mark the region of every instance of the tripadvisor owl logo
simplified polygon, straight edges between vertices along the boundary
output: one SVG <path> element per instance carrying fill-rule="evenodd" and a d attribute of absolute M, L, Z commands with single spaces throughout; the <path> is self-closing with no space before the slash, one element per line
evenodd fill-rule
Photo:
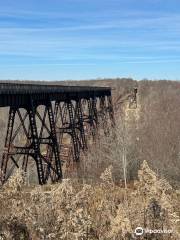
<path fill-rule="evenodd" d="M 143 235 L 144 231 L 145 230 L 141 227 L 137 227 L 134 232 L 136 236 L 139 236 Z"/>
<path fill-rule="evenodd" d="M 150 229 L 146 228 L 144 229 L 141 227 L 137 227 L 134 232 L 134 233 L 136 236 L 140 236 L 144 234 L 172 234 L 173 232 L 173 230 L 171 229 Z"/>

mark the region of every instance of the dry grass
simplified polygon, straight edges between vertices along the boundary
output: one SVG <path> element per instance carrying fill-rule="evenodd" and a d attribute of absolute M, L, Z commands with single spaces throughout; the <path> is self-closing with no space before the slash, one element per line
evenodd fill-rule
<path fill-rule="evenodd" d="M 71 240 L 100 239 L 104 240 L 113 239 L 117 240 L 126 239 L 134 239 L 134 229 L 139 226 L 151 229 L 168 229 L 173 230 L 172 234 L 157 235 L 147 234 L 140 239 L 167 239 L 180 240 L 180 211 L 179 207 L 180 193 L 174 190 L 166 180 L 158 178 L 154 172 L 150 169 L 146 161 L 144 161 L 138 173 L 138 181 L 134 182 L 133 186 L 126 189 L 114 184 L 111 167 L 107 169 L 100 177 L 100 183 L 91 185 L 82 184 L 66 179 L 61 183 L 54 185 L 50 185 L 28 189 L 25 185 L 24 177 L 21 171 L 18 171 L 1 190 L 0 195 L 0 205 L 1 209 L 0 214 L 0 234 L 6 239 L 63 239 Z"/>

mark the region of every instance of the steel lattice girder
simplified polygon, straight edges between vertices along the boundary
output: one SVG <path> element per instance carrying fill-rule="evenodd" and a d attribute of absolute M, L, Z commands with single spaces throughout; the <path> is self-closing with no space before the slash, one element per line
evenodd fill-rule
<path fill-rule="evenodd" d="M 107 119 L 110 119 L 112 126 L 114 123 L 112 102 L 109 89 L 105 89 L 101 92 L 98 87 L 97 96 L 95 96 L 95 89 L 93 94 L 89 92 L 89 99 L 87 96 L 83 98 L 84 91 L 80 92 L 82 95 L 72 94 L 72 100 L 67 92 L 66 100 L 56 100 L 54 106 L 49 95 L 42 93 L 44 97 L 43 99 L 38 98 L 33 94 L 27 94 L 25 97 L 25 102 L 22 97 L 22 102 L 16 100 L 10 107 L 8 123 L 4 150 L 0 166 L 1 170 L 1 181 L 5 182 L 12 173 L 15 168 L 21 168 L 25 171 L 27 171 L 29 159 L 30 157 L 35 160 L 39 183 L 43 184 L 47 182 L 49 178 L 54 182 L 60 180 L 62 177 L 62 171 L 61 167 L 63 160 L 61 156 L 63 143 L 62 141 L 64 134 L 68 134 L 71 139 L 72 150 L 71 161 L 79 163 L 81 151 L 86 151 L 88 144 L 87 134 L 94 136 L 92 137 L 94 138 L 101 122 L 104 127 L 107 128 Z M 20 146 L 16 146 L 16 138 L 19 133 L 23 134 L 26 139 L 26 142 Z M 45 106 L 41 114 L 39 113 L 38 108 L 39 104 Z M 42 146 L 46 146 L 46 154 L 44 155 L 41 150 Z M 19 125 L 15 124 L 15 119 L 18 115 L 19 121 Z M 24 115 L 21 114 L 21 108 L 25 109 Z M 20 165 L 21 156 L 23 160 Z M 45 131 L 47 136 L 43 136 Z M 38 120 L 40 125 L 38 128 Z"/>

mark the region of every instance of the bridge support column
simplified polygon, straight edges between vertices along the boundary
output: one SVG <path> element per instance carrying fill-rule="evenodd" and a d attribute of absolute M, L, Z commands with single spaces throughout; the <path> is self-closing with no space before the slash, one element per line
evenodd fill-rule
<path fill-rule="evenodd" d="M 75 114 L 77 113 L 74 108 L 74 107 L 71 102 L 68 102 L 67 105 L 69 116 L 69 127 L 71 130 L 70 134 L 71 134 L 72 141 L 74 150 L 74 161 L 77 162 L 79 161 L 80 153 L 80 142 L 77 135 L 76 128 L 76 118 Z"/>
<path fill-rule="evenodd" d="M 111 96 L 102 96 L 104 97 L 100 97 L 99 102 L 99 108 L 98 115 L 100 119 L 100 128 L 103 129 L 105 134 L 108 134 L 111 127 L 114 127 L 115 124 L 114 115 L 113 109 L 112 100 Z"/>
<path fill-rule="evenodd" d="M 1 182 L 4 183 L 6 179 L 6 173 L 7 169 L 8 161 L 10 157 L 10 152 L 11 142 L 13 131 L 15 116 L 16 112 L 16 108 L 11 108 L 10 106 L 9 114 L 7 130 L 5 141 L 4 150 L 2 157 L 1 168 Z"/>
<path fill-rule="evenodd" d="M 107 103 L 108 101 L 107 106 L 109 117 L 111 127 L 114 127 L 115 125 L 114 113 L 112 100 L 112 96 L 108 96 L 107 99 Z"/>
<path fill-rule="evenodd" d="M 16 168 L 20 168 L 26 171 L 28 167 L 28 165 L 30 158 L 35 160 L 36 165 L 39 184 L 44 184 L 48 181 L 49 177 L 52 181 L 52 182 L 60 180 L 62 177 L 61 164 L 59 156 L 59 151 L 57 142 L 55 125 L 51 102 L 48 99 L 41 108 L 45 107 L 43 111 L 42 108 L 40 114 L 37 109 L 37 104 L 31 97 L 28 101 L 28 105 L 22 107 L 24 112 L 23 114 L 19 107 L 14 108 L 10 108 L 9 115 L 5 145 L 0 168 L 1 172 L 1 180 L 3 184 L 6 181 L 15 169 Z M 16 127 L 15 120 L 18 116 L 20 124 Z"/>
<path fill-rule="evenodd" d="M 65 102 L 56 102 L 55 104 L 55 108 L 54 112 L 57 132 L 59 142 L 60 150 L 60 157 L 62 162 L 66 165 L 66 169 L 68 168 L 72 170 L 74 169 L 79 161 L 80 157 L 81 151 L 85 151 L 87 148 L 87 142 L 85 134 L 84 123 L 83 115 L 82 110 L 81 99 L 76 99 L 78 100 L 69 100 Z"/>
<path fill-rule="evenodd" d="M 87 142 L 85 134 L 84 123 L 83 114 L 82 107 L 82 103 L 81 99 L 77 101 L 76 106 L 76 112 L 77 118 L 78 128 L 80 132 L 80 137 L 81 139 L 80 144 L 81 142 L 80 147 L 83 149 L 81 150 L 86 150 L 87 148 Z"/>
<path fill-rule="evenodd" d="M 91 98 L 87 100 L 88 112 L 87 119 L 88 119 L 87 123 L 89 124 L 90 132 L 91 136 L 92 134 L 92 136 L 94 140 L 97 130 L 98 121 L 97 108 L 96 106 L 97 102 L 96 98 Z"/>
<path fill-rule="evenodd" d="M 52 138 L 51 144 L 51 148 L 52 148 L 51 152 L 54 153 L 54 162 L 56 171 L 56 175 L 54 176 L 53 181 L 60 180 L 62 177 L 62 172 L 60 158 L 58 142 L 57 140 L 56 129 L 55 123 L 54 116 L 51 103 L 50 100 L 47 107 L 48 111 L 48 113 L 50 129 L 51 134 L 50 135 L 51 140 Z M 49 160 L 53 161 L 53 159 L 48 158 L 50 159 Z M 53 157 L 52 153 L 51 155 L 51 158 Z"/>
<path fill-rule="evenodd" d="M 33 103 L 33 100 L 31 100 L 31 104 L 28 110 L 29 120 L 29 122 L 31 130 L 31 135 L 32 143 L 33 153 L 32 155 L 36 162 L 37 172 L 38 174 L 39 184 L 44 184 L 45 182 L 43 167 L 41 154 L 40 147 L 40 140 L 38 136 L 38 134 L 36 122 L 35 116 L 36 114 L 36 108 Z"/>

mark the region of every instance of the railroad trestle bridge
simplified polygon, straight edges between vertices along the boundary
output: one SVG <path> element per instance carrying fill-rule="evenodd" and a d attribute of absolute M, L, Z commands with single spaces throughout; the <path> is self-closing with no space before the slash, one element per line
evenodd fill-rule
<path fill-rule="evenodd" d="M 114 120 L 111 93 L 111 88 L 105 87 L 69 86 L 37 84 L 0 83 L 0 107 L 9 107 L 9 112 L 7 122 L 7 129 L 2 157 L 0 161 L 0 179 L 3 184 L 12 174 L 15 168 L 22 168 L 26 173 L 32 158 L 35 162 L 39 184 L 45 184 L 49 179 L 53 182 L 59 181 L 63 176 L 62 165 L 68 162 L 69 166 L 76 164 L 80 161 L 81 152 L 85 152 L 88 147 L 88 138 L 95 139 L 97 132 L 99 128 L 103 129 L 106 134 L 108 127 L 114 125 Z"/>

